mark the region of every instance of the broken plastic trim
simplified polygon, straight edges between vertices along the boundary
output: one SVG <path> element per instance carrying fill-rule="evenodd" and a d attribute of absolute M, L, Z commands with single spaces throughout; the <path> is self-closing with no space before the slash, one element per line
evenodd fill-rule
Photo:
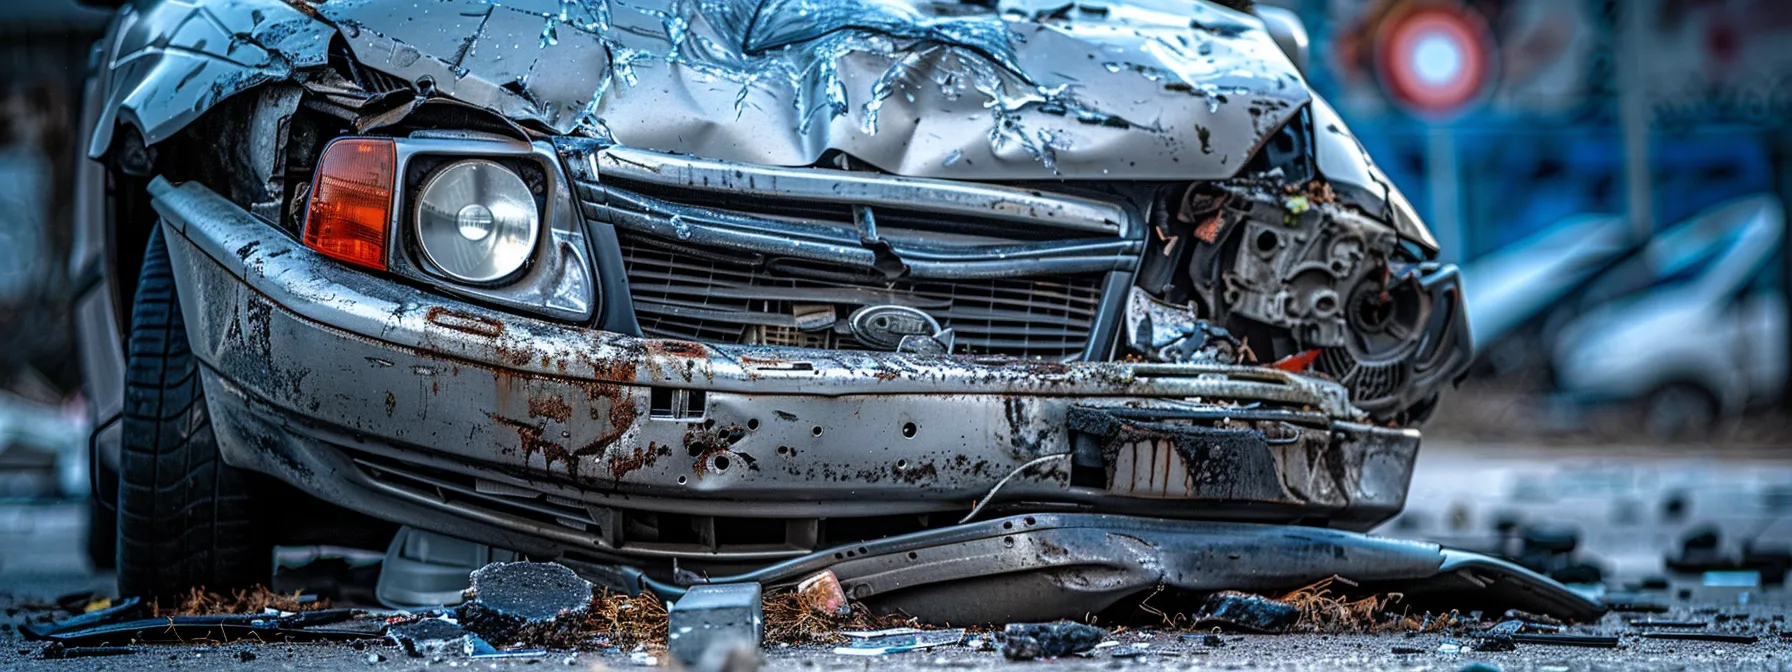
<path fill-rule="evenodd" d="M 1426 543 L 1380 538 L 1358 533 L 1306 527 L 1171 520 L 1092 514 L 1037 514 L 1014 516 L 832 548 L 739 575 L 708 577 L 708 583 L 756 582 L 768 585 L 790 584 L 816 572 L 832 570 L 849 597 L 880 609 L 901 609 L 931 621 L 961 623 L 1049 620 L 1099 612 L 1127 597 L 1162 586 L 1200 592 L 1234 590 L 1266 593 L 1289 590 L 1335 574 L 1359 582 L 1367 589 L 1403 592 L 1411 603 L 1494 609 L 1514 608 L 1573 621 L 1596 619 L 1606 608 L 1552 580 L 1503 560 Z M 635 569 L 596 570 L 669 598 L 681 595 L 684 587 L 654 580 Z"/>

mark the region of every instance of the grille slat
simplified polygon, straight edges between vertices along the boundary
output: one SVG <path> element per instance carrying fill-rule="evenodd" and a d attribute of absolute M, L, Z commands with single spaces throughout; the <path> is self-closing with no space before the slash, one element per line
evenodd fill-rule
<path fill-rule="evenodd" d="M 632 231 L 618 230 L 626 269 L 640 327 L 649 336 L 715 342 L 740 342 L 848 349 L 864 347 L 835 327 L 801 332 L 795 329 L 797 304 L 831 304 L 837 320 L 843 320 L 857 307 L 867 305 L 906 305 L 923 309 L 956 334 L 956 350 L 968 354 L 998 354 L 1055 359 L 1075 358 L 1084 351 L 1100 308 L 1103 273 L 1066 276 L 961 280 L 839 280 L 778 273 L 751 262 L 730 263 L 722 251 L 705 249 L 679 250 L 683 244 Z"/>
<path fill-rule="evenodd" d="M 1138 195 L 1104 185 L 1040 188 L 887 175 L 843 162 L 839 168 L 748 165 L 604 144 L 568 146 L 581 209 L 591 221 L 608 223 L 616 233 L 637 324 L 645 335 L 717 343 L 798 346 L 824 349 L 894 348 L 891 333 L 872 336 L 866 328 L 895 328 L 901 321 L 862 324 L 855 337 L 850 317 L 863 307 L 912 307 L 953 332 L 955 354 L 995 354 L 1064 361 L 1106 354 L 1095 336 L 1111 334 L 1119 297 L 1103 295 L 1110 282 L 1136 269 L 1144 245 L 1139 212 L 1131 204 Z"/>

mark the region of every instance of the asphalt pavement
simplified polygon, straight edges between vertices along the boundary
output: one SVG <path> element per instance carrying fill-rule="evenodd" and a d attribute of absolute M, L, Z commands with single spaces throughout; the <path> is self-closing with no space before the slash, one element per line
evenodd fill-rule
<path fill-rule="evenodd" d="M 1435 442 L 1423 450 L 1406 512 L 1379 532 L 1393 536 L 1424 538 L 1476 549 L 1492 549 L 1530 525 L 1576 531 L 1580 542 L 1573 556 L 1603 569 L 1608 591 L 1619 592 L 1650 579 L 1669 579 L 1671 587 L 1649 594 L 1672 610 L 1665 614 L 1614 614 L 1577 632 L 1620 636 L 1619 648 L 1601 649 L 1522 644 L 1514 651 L 1474 651 L 1474 638 L 1444 634 L 1316 635 L 1223 635 L 1216 648 L 1202 637 L 1148 629 L 1119 631 L 1110 646 L 1086 656 L 1047 662 L 1007 663 L 993 647 L 956 646 L 875 657 L 838 656 L 826 647 L 767 646 L 766 670 L 851 669 L 908 670 L 1050 667 L 1054 669 L 1218 669 L 1605 670 L 1652 669 L 1792 670 L 1792 650 L 1786 590 L 1663 571 L 1683 535 L 1714 529 L 1726 545 L 1751 537 L 1757 545 L 1792 545 L 1792 461 L 1776 454 L 1642 448 L 1576 448 Z M 89 567 L 83 552 L 85 503 L 14 501 L 0 505 L 0 669 L 361 669 L 568 667 L 579 669 L 645 669 L 642 657 L 623 652 L 554 653 L 518 659 L 412 658 L 393 645 L 251 643 L 144 645 L 100 657 L 45 659 L 42 645 L 22 638 L 16 626 L 43 615 L 58 596 L 88 591 L 109 595 L 112 577 Z M 1706 630 L 1755 636 L 1749 644 L 1645 639 L 1630 620 L 1699 620 L 1715 623 Z"/>

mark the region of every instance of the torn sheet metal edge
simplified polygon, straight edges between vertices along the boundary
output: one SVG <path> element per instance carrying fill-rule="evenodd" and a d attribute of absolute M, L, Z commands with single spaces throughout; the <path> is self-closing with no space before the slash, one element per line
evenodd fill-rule
<path fill-rule="evenodd" d="M 1093 613 L 1129 595 L 1161 585 L 1197 591 L 1237 590 L 1262 592 L 1288 590 L 1334 575 L 1394 589 L 1404 584 L 1422 585 L 1441 576 L 1461 580 L 1485 602 L 1576 621 L 1592 620 L 1605 612 L 1603 605 L 1574 593 L 1557 582 L 1503 560 L 1429 544 L 1328 529 L 1293 526 L 1170 520 L 1095 514 L 1042 514 L 1011 517 L 904 535 L 822 551 L 741 575 L 710 578 L 712 582 L 756 581 L 773 586 L 825 569 L 833 570 L 852 599 L 867 600 L 934 585 L 1021 572 L 1043 572 L 1078 597 L 1084 609 Z M 657 583 L 655 589 L 676 592 L 678 588 Z M 1083 581 L 1098 576 L 1098 585 Z"/>
<path fill-rule="evenodd" d="M 120 9 L 98 50 L 105 69 L 97 73 L 105 98 L 86 153 L 96 159 L 108 151 L 118 122 L 134 124 L 149 146 L 168 138 L 222 100 L 269 82 L 292 80 L 299 69 L 323 65 L 334 28 L 279 0 L 236 0 L 230 3 L 192 2 L 128 3 Z"/>

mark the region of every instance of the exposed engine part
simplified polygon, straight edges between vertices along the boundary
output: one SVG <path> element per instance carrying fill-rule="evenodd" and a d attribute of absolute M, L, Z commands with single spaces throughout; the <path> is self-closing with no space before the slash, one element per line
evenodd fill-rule
<path fill-rule="evenodd" d="M 1126 345 L 1134 353 L 1155 361 L 1176 362 L 1200 362 L 1235 363 L 1239 342 L 1226 330 L 1201 319 L 1195 306 L 1177 306 L 1161 301 L 1136 286 L 1130 289 L 1125 313 Z"/>
<path fill-rule="evenodd" d="M 1282 196 L 1279 202 L 1270 195 L 1254 191 L 1232 199 L 1225 216 L 1238 219 L 1227 228 L 1242 228 L 1238 251 L 1224 280 L 1223 301 L 1232 313 L 1291 331 L 1305 347 L 1343 347 L 1348 337 L 1351 310 L 1347 309 L 1346 297 L 1381 294 L 1375 288 L 1384 280 L 1387 257 L 1399 242 L 1392 228 L 1304 193 Z"/>
<path fill-rule="evenodd" d="M 1175 199 L 1175 218 L 1192 242 L 1187 269 L 1192 285 L 1167 297 L 1185 297 L 1193 306 L 1186 310 L 1164 304 L 1141 289 L 1128 305 L 1128 343 L 1142 355 L 1165 361 L 1183 361 L 1176 353 L 1151 350 L 1136 325 L 1148 305 L 1159 304 L 1151 313 L 1159 321 L 1178 311 L 1239 335 L 1259 361 L 1276 361 L 1293 354 L 1318 350 L 1312 369 L 1337 379 L 1350 389 L 1353 403 L 1382 421 L 1410 422 L 1426 416 L 1440 384 L 1465 368 L 1472 349 L 1460 304 L 1459 281 L 1454 269 L 1412 259 L 1394 227 L 1338 202 L 1327 183 L 1312 181 L 1299 191 L 1256 184 L 1196 185 Z"/>
<path fill-rule="evenodd" d="M 1471 333 L 1462 309 L 1459 273 L 1455 267 L 1428 263 L 1408 267 L 1392 276 L 1379 294 L 1369 286 L 1360 286 L 1350 295 L 1346 310 L 1351 324 L 1350 336 L 1343 347 L 1325 349 L 1313 366 L 1349 387 L 1354 404 L 1378 417 L 1409 423 L 1424 420 L 1435 402 L 1437 389 L 1466 369 L 1472 355 Z"/>

